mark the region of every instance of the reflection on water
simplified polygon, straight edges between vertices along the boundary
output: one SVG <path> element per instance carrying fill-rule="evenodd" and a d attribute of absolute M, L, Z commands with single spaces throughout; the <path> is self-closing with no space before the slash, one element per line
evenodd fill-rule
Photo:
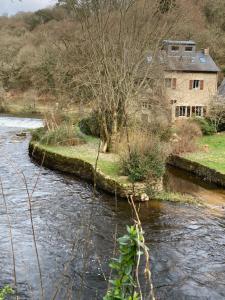
<path fill-rule="evenodd" d="M 104 278 L 109 274 L 108 263 L 113 252 L 114 244 L 113 239 L 116 227 L 119 235 L 125 230 L 125 225 L 131 223 L 130 206 L 124 201 L 119 201 L 117 206 L 113 198 L 101 192 L 93 199 L 92 194 L 92 187 L 88 184 L 78 180 L 38 166 L 29 160 L 27 149 L 29 139 L 22 139 L 15 136 L 21 127 L 30 127 L 30 120 L 5 118 L 2 122 L 0 128 L 0 175 L 3 182 L 5 195 L 8 202 L 16 255 L 16 266 L 19 289 L 20 299 L 40 299 L 40 293 L 37 266 L 32 239 L 26 191 L 21 171 L 25 174 L 31 194 L 38 178 L 38 183 L 32 198 L 34 221 L 44 283 L 46 299 L 51 299 L 56 292 L 56 299 L 101 299 L 107 285 Z M 150 249 L 153 278 L 157 299 L 167 300 L 198 299 L 225 299 L 225 236 L 224 232 L 225 224 L 224 214 L 216 215 L 210 210 L 191 206 L 157 202 L 150 202 L 140 205 L 140 215 L 146 235 L 146 239 Z M 0 199 L 0 285 L 13 282 L 10 246 L 6 214 L 1 197 Z M 213 194 L 216 200 L 224 193 L 213 188 L 199 187 L 189 180 L 185 184 L 185 179 L 179 174 L 176 179 L 170 176 L 170 187 L 176 190 L 176 181 L 181 180 L 177 187 L 186 192 L 186 188 L 193 193 L 200 194 L 204 198 L 203 190 Z M 39 121 L 32 120 L 32 126 L 39 125 Z"/>
<path fill-rule="evenodd" d="M 190 195 L 199 199 L 206 205 L 211 208 L 214 208 L 223 212 L 225 208 L 225 189 L 219 188 L 214 184 L 207 183 L 202 179 L 195 176 L 189 173 L 183 171 L 177 168 L 168 167 L 164 182 L 165 187 L 170 191 L 177 192 Z"/>

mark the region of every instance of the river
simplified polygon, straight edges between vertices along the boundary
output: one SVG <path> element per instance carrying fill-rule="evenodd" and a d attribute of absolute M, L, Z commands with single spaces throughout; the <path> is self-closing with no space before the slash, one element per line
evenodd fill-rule
<path fill-rule="evenodd" d="M 116 231 L 119 235 L 125 232 L 125 225 L 131 223 L 131 216 L 129 204 L 125 201 L 115 201 L 111 196 L 99 191 L 94 199 L 92 192 L 92 185 L 79 180 L 41 167 L 30 160 L 28 153 L 29 136 L 25 137 L 20 137 L 15 134 L 22 130 L 40 126 L 41 121 L 36 119 L 15 118 L 6 116 L 0 116 L 0 173 L 12 228 L 12 235 L 14 246 L 19 299 L 40 299 L 40 292 L 39 275 L 32 234 L 26 185 L 32 197 L 33 219 L 46 299 L 70 299 L 101 299 L 105 291 L 107 284 L 105 280 L 109 273 L 108 264 L 114 248 L 114 235 Z M 225 299 L 225 219 L 223 203 L 225 206 L 225 191 L 201 182 L 174 169 L 168 170 L 166 184 L 169 189 L 188 193 L 199 196 L 207 204 L 205 208 L 179 204 L 153 201 L 140 205 L 140 215 L 145 233 L 146 240 L 150 249 L 151 265 L 154 286 L 157 299 L 168 300 L 210 299 L 215 300 Z M 0 201 L 0 286 L 7 284 L 13 284 L 13 269 L 8 222 L 2 195 Z"/>

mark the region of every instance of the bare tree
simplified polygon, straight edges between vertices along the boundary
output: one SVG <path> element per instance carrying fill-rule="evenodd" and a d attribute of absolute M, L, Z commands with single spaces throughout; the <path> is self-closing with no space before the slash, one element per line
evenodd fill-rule
<path fill-rule="evenodd" d="M 211 121 L 214 126 L 216 132 L 218 131 L 219 127 L 222 123 L 225 123 L 225 103 L 223 99 L 217 99 L 216 101 L 214 100 L 211 105 L 209 111 L 209 115 L 208 115 Z"/>
<path fill-rule="evenodd" d="M 78 85 L 83 84 L 90 90 L 100 126 L 101 151 L 105 152 L 114 148 L 115 142 L 130 112 L 133 112 L 132 107 L 137 106 L 140 96 L 145 89 L 150 89 L 155 90 L 156 85 L 158 90 L 159 84 L 162 80 L 163 76 L 160 60 L 159 52 L 162 40 L 168 33 L 172 25 L 168 16 L 160 11 L 157 0 L 140 0 L 118 1 L 114 2 L 108 1 L 84 1 L 68 0 L 67 3 L 73 10 L 75 18 L 79 20 L 82 28 L 82 40 L 79 48 L 80 62 L 80 72 L 76 80 Z M 156 94 L 159 99 L 159 93 L 153 92 L 149 98 L 153 105 Z M 157 83 L 152 86 L 152 80 Z M 162 88 L 160 92 L 162 95 Z M 140 102 L 138 106 L 140 109 Z"/>

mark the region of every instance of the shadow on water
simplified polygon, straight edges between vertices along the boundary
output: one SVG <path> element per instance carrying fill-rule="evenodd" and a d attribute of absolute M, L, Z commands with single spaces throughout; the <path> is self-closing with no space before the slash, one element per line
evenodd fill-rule
<path fill-rule="evenodd" d="M 108 264 L 114 248 L 114 235 L 116 230 L 119 235 L 125 232 L 125 224 L 130 224 L 132 218 L 129 205 L 124 201 L 115 202 L 113 198 L 99 191 L 94 199 L 92 195 L 92 186 L 86 183 L 68 176 L 42 168 L 30 161 L 27 150 L 29 138 L 20 138 L 15 135 L 22 128 L 31 126 L 28 120 L 19 118 L 12 120 L 5 117 L 0 118 L 0 173 L 3 183 L 13 229 L 13 236 L 16 258 L 16 267 L 20 299 L 40 299 L 40 293 L 37 266 L 32 238 L 26 192 L 19 170 L 24 172 L 30 192 L 32 190 L 38 175 L 39 179 L 32 201 L 35 229 L 43 276 L 46 299 L 52 299 L 52 295 L 58 290 L 57 299 L 101 299 L 107 286 L 104 276 L 109 274 Z M 150 250 L 153 278 L 157 299 L 163 300 L 210 299 L 216 300 L 225 299 L 225 253 L 224 249 L 225 241 L 225 219 L 223 214 L 215 214 L 209 209 L 185 205 L 156 202 L 141 204 L 139 208 L 147 242 Z M 0 199 L 0 285 L 13 282 L 11 256 L 7 220 L 1 197 Z M 203 185 L 194 181 L 175 170 L 169 170 L 169 175 L 167 187 L 175 191 L 190 192 L 207 198 L 210 193 L 217 199 L 222 199 L 223 191 Z"/>

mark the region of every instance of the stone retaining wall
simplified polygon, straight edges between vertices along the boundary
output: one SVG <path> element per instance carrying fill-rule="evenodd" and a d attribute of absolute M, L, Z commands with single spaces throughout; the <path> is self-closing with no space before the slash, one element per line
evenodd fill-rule
<path fill-rule="evenodd" d="M 192 173 L 200 177 L 204 180 L 209 182 L 214 183 L 220 186 L 225 187 L 225 174 L 220 173 L 215 170 L 196 162 L 190 160 L 186 158 L 176 155 L 169 157 L 168 164 L 179 168 Z"/>
<path fill-rule="evenodd" d="M 48 151 L 41 146 L 31 141 L 29 145 L 29 155 L 36 161 L 40 164 L 54 170 L 58 170 L 70 174 L 72 174 L 80 178 L 90 182 L 96 182 L 96 187 L 97 187 L 111 194 L 116 195 L 121 198 L 126 198 L 132 194 L 132 184 L 124 184 L 120 183 L 106 175 L 98 169 L 97 170 L 96 175 L 95 173 L 94 166 L 90 163 L 86 162 L 81 159 L 77 158 L 72 158 L 68 157 L 49 151 Z M 141 200 L 145 201 L 149 199 L 143 199 L 143 184 L 135 185 L 136 196 L 136 200 Z"/>

